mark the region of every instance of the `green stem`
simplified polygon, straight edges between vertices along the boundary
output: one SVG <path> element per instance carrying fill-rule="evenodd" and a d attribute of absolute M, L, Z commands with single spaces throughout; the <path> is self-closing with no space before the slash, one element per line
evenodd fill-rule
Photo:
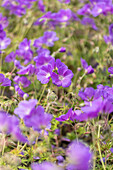
<path fill-rule="evenodd" d="M 48 85 L 44 85 L 44 87 L 40 97 L 38 101 L 38 105 L 39 104 L 41 100 L 44 93 L 47 86 Z"/>
<path fill-rule="evenodd" d="M 104 170 L 106 170 L 102 157 L 100 145 L 99 139 L 100 135 L 100 126 L 99 124 L 98 131 L 98 139 L 97 144 L 100 157 L 102 164 Z"/>
<path fill-rule="evenodd" d="M 96 150 L 95 146 L 96 142 L 95 144 L 96 141 L 95 136 L 95 125 L 94 118 L 92 121 L 93 125 L 92 130 L 92 134 L 93 144 L 94 152 L 93 165 L 93 170 L 95 170 L 96 162 Z"/>

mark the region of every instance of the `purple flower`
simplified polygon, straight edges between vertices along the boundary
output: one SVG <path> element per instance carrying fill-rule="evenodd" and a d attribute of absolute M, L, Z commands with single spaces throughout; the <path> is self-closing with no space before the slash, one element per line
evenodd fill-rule
<path fill-rule="evenodd" d="M 6 133 L 6 134 L 10 134 L 15 138 L 17 139 L 15 140 L 18 140 L 22 142 L 27 142 L 27 139 L 25 138 L 21 132 L 20 128 L 19 127 L 19 119 L 15 116 L 11 116 L 7 113 L 6 112 L 1 110 L 0 113 L 0 131 Z"/>
<path fill-rule="evenodd" d="M 111 147 L 110 150 L 113 154 L 113 147 Z"/>
<path fill-rule="evenodd" d="M 58 70 L 57 69 L 58 73 L 57 75 L 55 72 L 53 72 L 51 77 L 52 79 L 53 84 L 57 85 L 59 87 L 60 86 L 65 87 L 69 87 L 71 84 L 71 80 L 73 76 L 73 74 L 71 70 L 69 69 L 68 68 L 65 64 L 60 61 L 60 59 L 57 59 L 56 62 L 56 66 Z"/>
<path fill-rule="evenodd" d="M 24 118 L 27 114 L 28 116 L 32 110 L 33 110 L 37 103 L 37 100 L 35 99 L 31 99 L 28 101 L 21 101 L 18 106 L 14 111 L 15 115 L 16 113 L 20 118 Z"/>
<path fill-rule="evenodd" d="M 69 146 L 69 148 L 67 150 L 67 154 L 69 162 L 69 164 L 66 169 L 68 170 L 72 169 L 70 170 L 89 170 L 91 167 L 91 163 L 92 155 L 93 155 L 91 151 L 90 153 L 90 148 L 83 143 L 79 141 L 74 140 Z"/>
<path fill-rule="evenodd" d="M 44 108 L 42 106 L 38 106 L 38 107 L 31 110 L 30 114 L 24 117 L 24 121 L 26 126 L 28 127 L 32 127 L 34 130 L 38 130 L 39 131 L 43 129 L 44 127 L 44 129 L 47 128 L 50 124 L 51 118 L 52 120 L 52 115 L 44 112 Z"/>
<path fill-rule="evenodd" d="M 16 60 L 14 60 L 14 64 L 17 69 L 21 69 L 24 68 L 20 63 L 20 61 Z"/>
<path fill-rule="evenodd" d="M 66 48 L 65 47 L 61 47 L 58 51 L 62 53 L 66 52 Z"/>
<path fill-rule="evenodd" d="M 41 17 L 36 20 L 38 21 L 35 21 L 34 25 L 39 25 L 44 23 L 50 20 L 52 16 L 52 15 L 51 11 L 49 11 Z"/>
<path fill-rule="evenodd" d="M 98 28 L 97 28 L 95 23 L 94 20 L 94 19 L 88 17 L 84 17 L 81 22 L 83 25 L 91 25 L 94 30 L 98 30 Z"/>
<path fill-rule="evenodd" d="M 32 169 L 33 170 L 64 170 L 64 169 L 58 166 L 53 163 L 49 162 L 44 162 L 40 164 L 36 163 L 32 163 L 31 167 Z"/>
<path fill-rule="evenodd" d="M 15 76 L 14 80 L 17 84 L 21 83 L 25 89 L 27 87 L 31 84 L 31 81 L 26 78 L 28 77 L 22 76 L 23 77 Z"/>
<path fill-rule="evenodd" d="M 91 87 L 87 88 L 83 91 L 85 92 L 82 91 L 79 91 L 78 96 L 82 98 L 82 100 L 86 100 L 84 101 L 91 100 L 94 96 L 95 94 L 95 90 Z M 99 97 L 100 97 L 100 96 L 99 95 Z"/>
<path fill-rule="evenodd" d="M 43 42 L 43 43 L 50 47 L 52 47 L 54 45 L 54 41 L 58 41 L 60 39 L 56 36 L 56 32 L 52 31 L 46 31 L 45 33 L 44 31 Z"/>
<path fill-rule="evenodd" d="M 3 29 L 7 27 L 9 23 L 8 22 L 7 17 L 3 17 L 1 12 L 0 15 L 0 24 L 2 25 Z"/>
<path fill-rule="evenodd" d="M 77 11 L 77 14 L 80 15 L 90 14 L 91 12 L 90 7 L 92 6 L 89 4 L 85 4 L 82 8 Z"/>
<path fill-rule="evenodd" d="M 19 48 L 20 49 L 16 50 L 16 55 L 21 56 L 22 56 L 25 61 L 25 65 L 26 64 L 32 60 L 33 54 L 32 49 L 31 51 L 30 45 L 31 41 L 29 39 L 28 41 L 26 37 L 21 43 L 20 42 Z"/>
<path fill-rule="evenodd" d="M 95 71 L 94 70 L 91 65 L 88 66 L 87 62 L 83 59 L 81 57 L 81 62 L 82 66 L 85 70 L 87 74 L 91 74 Z"/>
<path fill-rule="evenodd" d="M 50 51 L 48 49 L 40 48 L 42 47 L 38 48 L 37 52 L 39 57 L 39 55 L 42 56 L 49 57 L 50 55 Z"/>
<path fill-rule="evenodd" d="M 41 38 L 36 39 L 34 42 L 33 46 L 37 48 L 42 47 L 43 43 L 43 37 L 39 37 Z"/>
<path fill-rule="evenodd" d="M 56 22 L 62 22 L 60 23 L 65 22 L 66 22 L 70 20 L 72 16 L 72 11 L 69 9 L 60 9 L 58 13 L 53 13 L 52 15 L 52 19 Z"/>
<path fill-rule="evenodd" d="M 109 71 L 112 75 L 113 73 L 113 67 L 109 67 L 108 69 L 108 73 Z"/>
<path fill-rule="evenodd" d="M 64 115 L 59 116 L 61 117 L 56 118 L 56 120 L 61 121 L 65 121 L 70 120 L 74 121 L 75 112 L 71 109 L 73 108 L 69 109 L 67 113 Z"/>
<path fill-rule="evenodd" d="M 47 84 L 49 81 L 53 71 L 53 67 L 49 64 L 49 65 L 42 66 L 39 70 L 38 75 L 37 73 L 37 78 L 40 82 L 41 81 L 42 84 Z"/>
<path fill-rule="evenodd" d="M 11 42 L 10 38 L 5 37 L 2 39 L 0 39 L 0 50 L 6 49 L 7 47 Z"/>
<path fill-rule="evenodd" d="M 17 73 L 22 75 L 27 74 L 31 75 L 35 73 L 35 69 L 36 70 L 34 65 L 30 64 L 28 66 L 24 67 L 17 72 Z"/>
<path fill-rule="evenodd" d="M 17 92 L 20 97 L 24 97 L 24 96 L 28 97 L 29 95 L 27 93 L 23 92 L 23 90 L 16 84 L 14 84 L 15 91 Z"/>
<path fill-rule="evenodd" d="M 6 77 L 2 74 L 0 74 L 0 86 L 11 86 L 11 80 L 7 79 L 9 78 L 4 78 Z"/>
<path fill-rule="evenodd" d="M 0 40 L 4 39 L 6 36 L 6 34 L 4 30 L 3 31 L 3 27 L 0 23 Z"/>
<path fill-rule="evenodd" d="M 102 97 L 99 98 L 91 102 L 88 102 L 86 103 L 87 105 L 83 107 L 81 107 L 81 113 L 78 114 L 78 111 L 77 114 L 75 109 L 76 116 L 74 118 L 77 120 L 82 121 L 90 119 L 97 117 L 98 117 L 98 113 L 102 110 L 103 104 L 103 102 Z"/>
<path fill-rule="evenodd" d="M 36 67 L 39 68 L 41 67 L 49 64 L 50 65 L 54 68 L 55 64 L 55 59 L 51 56 L 47 56 L 47 58 L 44 54 L 44 56 L 38 55 L 40 56 L 36 56 L 34 59 L 34 60 L 36 63 Z"/>
<path fill-rule="evenodd" d="M 6 62 L 10 62 L 14 61 L 16 56 L 14 52 L 11 52 L 10 54 L 6 56 L 5 61 Z"/>
<path fill-rule="evenodd" d="M 38 3 L 38 7 L 41 12 L 45 12 L 45 6 L 43 4 L 43 0 L 39 0 Z"/>

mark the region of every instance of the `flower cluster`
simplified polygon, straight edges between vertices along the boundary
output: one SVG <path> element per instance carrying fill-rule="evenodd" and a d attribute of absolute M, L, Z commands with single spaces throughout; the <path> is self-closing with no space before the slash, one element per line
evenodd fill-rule
<path fill-rule="evenodd" d="M 111 88 L 108 86 L 104 86 L 100 84 L 100 85 L 97 86 L 97 89 L 93 89 L 92 87 L 87 88 L 83 91 L 79 91 L 79 93 L 78 95 L 82 98 L 80 99 L 84 100 L 84 105 L 86 106 L 80 107 L 80 110 L 77 110 L 73 111 L 72 108 L 70 109 L 69 110 L 65 115 L 61 115 L 60 117 L 56 118 L 56 120 L 61 121 L 65 121 L 69 120 L 74 121 L 74 120 L 83 121 L 87 121 L 88 119 L 92 119 L 98 117 L 99 113 L 105 114 L 109 114 L 113 112 L 113 88 Z"/>
<path fill-rule="evenodd" d="M 10 11 L 10 14 L 12 14 L 16 15 L 20 17 L 25 14 L 26 14 L 26 10 L 27 8 L 31 8 L 32 7 L 32 3 L 38 0 L 23 0 L 25 1 L 21 0 L 12 0 L 14 1 L 10 0 L 3 0 L 2 5 L 2 6 Z"/>
<path fill-rule="evenodd" d="M 64 27 L 69 24 L 69 22 L 73 20 L 75 21 L 79 21 L 79 19 L 74 12 L 73 12 L 69 9 L 60 9 L 57 13 L 53 13 L 49 11 L 50 12 L 45 13 L 42 17 L 38 18 L 37 21 L 35 21 L 34 25 L 40 25 L 47 24 L 49 27 L 54 28 L 57 26 Z"/>

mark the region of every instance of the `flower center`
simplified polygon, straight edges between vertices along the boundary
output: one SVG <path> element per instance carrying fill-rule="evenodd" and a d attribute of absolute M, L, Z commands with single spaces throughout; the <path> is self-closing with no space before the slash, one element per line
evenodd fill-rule
<path fill-rule="evenodd" d="M 59 80 L 63 81 L 62 80 L 65 78 L 63 76 L 59 76 Z"/>

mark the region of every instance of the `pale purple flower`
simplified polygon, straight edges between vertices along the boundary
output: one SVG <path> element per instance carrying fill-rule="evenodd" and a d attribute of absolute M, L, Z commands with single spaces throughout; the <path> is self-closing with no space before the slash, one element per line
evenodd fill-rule
<path fill-rule="evenodd" d="M 20 128 L 19 127 L 19 120 L 16 116 L 12 116 L 4 111 L 2 109 L 0 112 L 0 132 L 3 132 L 7 134 L 11 134 L 15 139 L 16 137 L 16 140 L 18 140 L 22 142 L 28 142 L 27 138 L 24 136 L 23 135 L 21 132 Z"/>
<path fill-rule="evenodd" d="M 0 39 L 0 50 L 3 50 L 7 48 L 7 47 L 11 42 L 10 38 L 5 37 L 2 39 Z"/>
<path fill-rule="evenodd" d="M 39 131 L 46 128 L 50 125 L 50 122 L 52 118 L 52 115 L 45 112 L 44 113 L 44 108 L 41 106 L 36 107 L 38 108 L 31 109 L 33 110 L 29 113 L 31 114 L 26 115 L 24 118 L 25 125 L 28 127 L 31 127 L 35 130 Z"/>
<path fill-rule="evenodd" d="M 36 163 L 32 163 L 31 167 L 32 169 L 33 170 L 64 170 L 64 168 L 62 168 L 53 163 L 49 162 L 43 162 L 40 164 Z"/>
<path fill-rule="evenodd" d="M 69 170 L 89 170 L 91 167 L 91 162 L 93 154 L 92 153 L 90 150 L 90 148 L 83 143 L 79 141 L 75 140 L 69 145 L 69 149 L 68 147 L 67 152 L 68 160 L 69 164 L 66 169 Z"/>
<path fill-rule="evenodd" d="M 48 64 L 49 65 L 42 66 L 39 70 L 38 75 L 37 73 L 37 78 L 40 82 L 41 81 L 42 84 L 47 84 L 49 81 L 53 71 L 53 69 L 52 65 Z"/>
<path fill-rule="evenodd" d="M 14 111 L 14 113 L 18 115 L 20 118 L 24 118 L 25 116 L 30 114 L 31 112 L 35 107 L 37 103 L 37 100 L 35 99 L 30 99 L 29 101 L 23 100 L 25 101 L 21 101 L 18 106 Z"/>
<path fill-rule="evenodd" d="M 52 47 L 54 45 L 54 41 L 58 41 L 60 39 L 56 36 L 56 32 L 52 31 L 46 31 L 45 33 L 44 31 L 43 39 L 43 43 L 50 47 Z"/>

